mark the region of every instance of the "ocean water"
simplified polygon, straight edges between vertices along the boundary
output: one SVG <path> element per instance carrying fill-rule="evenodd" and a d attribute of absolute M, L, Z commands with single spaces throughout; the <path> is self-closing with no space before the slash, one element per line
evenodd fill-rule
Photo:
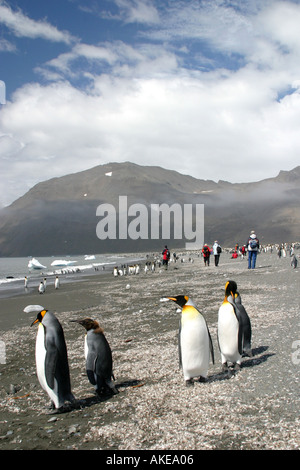
<path fill-rule="evenodd" d="M 39 257 L 35 258 L 46 268 L 44 269 L 31 270 L 27 267 L 31 257 L 9 258 L 0 258 L 0 289 L 8 286 L 21 281 L 24 282 L 25 275 L 30 279 L 41 278 L 41 275 L 48 276 L 59 274 L 70 274 L 74 273 L 89 274 L 106 269 L 111 269 L 115 266 L 129 263 L 142 258 L 142 257 L 126 254 L 115 255 L 109 254 L 99 254 L 93 259 L 86 259 L 85 255 L 75 256 Z M 74 261 L 75 263 L 71 266 L 50 266 L 56 260 Z"/>

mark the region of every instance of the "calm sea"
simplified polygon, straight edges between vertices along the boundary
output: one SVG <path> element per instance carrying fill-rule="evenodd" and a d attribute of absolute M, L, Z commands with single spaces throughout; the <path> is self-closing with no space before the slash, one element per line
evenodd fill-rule
<path fill-rule="evenodd" d="M 46 267 L 42 269 L 29 269 L 28 264 L 31 259 L 30 257 L 18 258 L 0 258 L 0 287 L 8 287 L 8 285 L 23 281 L 26 275 L 29 279 L 36 278 L 40 278 L 42 275 L 47 276 L 64 273 L 76 273 L 89 274 L 106 269 L 112 268 L 117 265 L 126 264 L 142 258 L 137 256 L 124 254 L 122 255 L 100 254 L 102 255 L 93 255 L 93 259 L 89 259 L 83 255 L 71 257 L 42 257 L 34 258 L 42 265 Z M 74 264 L 67 266 L 51 266 L 52 263 L 57 260 L 61 260 L 69 262 L 74 260 Z"/>

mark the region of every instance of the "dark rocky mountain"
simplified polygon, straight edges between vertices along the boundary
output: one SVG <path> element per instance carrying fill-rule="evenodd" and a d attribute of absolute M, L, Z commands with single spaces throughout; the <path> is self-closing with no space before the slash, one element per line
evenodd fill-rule
<path fill-rule="evenodd" d="M 205 242 L 211 244 L 216 238 L 224 246 L 233 246 L 237 243 L 245 243 L 250 230 L 255 229 L 262 243 L 276 243 L 298 241 L 300 237 L 300 166 L 290 171 L 281 171 L 278 176 L 253 183 L 233 184 L 223 181 L 216 182 L 198 179 L 159 167 L 141 166 L 130 163 L 110 163 L 77 173 L 39 183 L 23 196 L 0 212 L 0 256 L 37 256 L 136 251 L 160 250 L 166 242 L 173 248 L 184 247 L 186 242 L 193 240 L 173 239 L 173 228 L 171 228 L 171 239 L 149 239 L 113 239 L 100 240 L 96 234 L 96 227 L 101 218 L 96 215 L 97 207 L 102 204 L 111 204 L 118 212 L 119 196 L 128 196 L 128 207 L 135 203 L 144 204 L 150 211 L 150 204 L 204 204 L 205 218 Z M 138 213 L 133 217 L 128 217 L 128 222 L 137 218 Z"/>

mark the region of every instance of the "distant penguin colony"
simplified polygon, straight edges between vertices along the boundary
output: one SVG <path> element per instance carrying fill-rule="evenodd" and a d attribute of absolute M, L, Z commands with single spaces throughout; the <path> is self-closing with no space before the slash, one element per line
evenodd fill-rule
<path fill-rule="evenodd" d="M 63 330 L 61 324 L 53 313 L 45 309 L 39 305 L 28 305 L 24 310 L 25 313 L 37 312 L 37 318 L 31 325 L 39 324 L 36 340 L 36 345 L 35 352 L 37 376 L 41 386 L 46 392 L 51 400 L 51 407 L 58 412 L 61 411 L 68 405 L 76 401 L 71 391 L 71 386 L 69 369 L 67 351 Z"/>
<path fill-rule="evenodd" d="M 86 369 L 88 378 L 91 384 L 95 386 L 95 390 L 97 394 L 104 393 L 108 391 L 117 394 L 118 392 L 112 380 L 114 380 L 113 369 L 113 365 L 111 349 L 102 329 L 98 322 L 88 318 L 80 320 L 70 320 L 76 322 L 83 326 L 86 330 L 84 351 L 85 349 Z"/>

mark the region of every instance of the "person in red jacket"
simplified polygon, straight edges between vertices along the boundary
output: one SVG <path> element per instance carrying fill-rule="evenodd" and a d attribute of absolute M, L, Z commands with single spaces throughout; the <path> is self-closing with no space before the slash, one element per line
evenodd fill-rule
<path fill-rule="evenodd" d="M 210 260 L 210 256 L 211 252 L 210 249 L 206 243 L 203 247 L 202 252 L 205 266 L 209 266 Z"/>
<path fill-rule="evenodd" d="M 163 265 L 165 268 L 166 270 L 168 267 L 168 263 L 170 259 L 170 252 L 166 244 L 165 247 L 162 253 L 163 257 Z"/>

